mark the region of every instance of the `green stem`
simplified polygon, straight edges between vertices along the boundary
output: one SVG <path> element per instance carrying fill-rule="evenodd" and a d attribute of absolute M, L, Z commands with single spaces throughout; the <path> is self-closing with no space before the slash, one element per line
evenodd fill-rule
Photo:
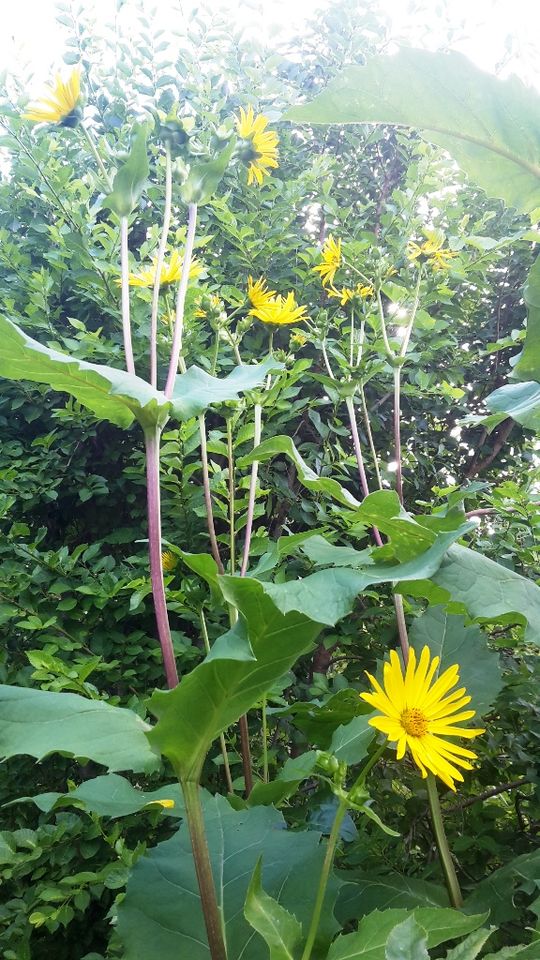
<path fill-rule="evenodd" d="M 301 960 L 310 960 L 320 921 L 328 881 L 334 858 L 335 851 L 342 823 L 347 811 L 347 799 L 341 799 L 338 806 L 327 845 L 326 852 L 320 876 L 316 898 L 307 938 Z"/>
<path fill-rule="evenodd" d="M 226 424 L 227 434 L 228 477 L 229 507 L 230 558 L 230 573 L 234 576 L 236 563 L 235 534 L 235 480 L 234 469 L 233 446 L 232 423 L 231 418 L 227 418 Z"/>
<path fill-rule="evenodd" d="M 106 185 L 107 189 L 112 193 L 113 187 L 112 182 L 102 159 L 100 155 L 93 137 L 85 126 L 82 124 L 78 127 L 82 132 L 97 163 Z"/>
<path fill-rule="evenodd" d="M 463 903 L 462 895 L 445 831 L 437 786 L 435 777 L 432 773 L 428 773 L 426 782 L 433 829 L 439 855 L 443 869 L 450 901 L 453 907 L 458 908 L 462 907 Z"/>
<path fill-rule="evenodd" d="M 220 339 L 219 332 L 216 332 L 214 344 L 214 349 L 212 361 L 211 371 L 211 375 L 214 376 L 216 375 L 217 366 L 219 354 Z"/>
<path fill-rule="evenodd" d="M 227 953 L 224 938 L 223 922 L 222 915 L 218 907 L 214 881 L 209 854 L 202 809 L 200 799 L 198 783 L 191 781 L 181 782 L 185 805 L 186 817 L 190 834 L 195 868 L 198 882 L 210 953 L 212 960 L 227 960 Z"/>
<path fill-rule="evenodd" d="M 267 713 L 267 698 L 265 694 L 262 701 L 262 740 L 263 762 L 263 782 L 268 784 L 269 780 L 268 748 L 268 736 Z"/>

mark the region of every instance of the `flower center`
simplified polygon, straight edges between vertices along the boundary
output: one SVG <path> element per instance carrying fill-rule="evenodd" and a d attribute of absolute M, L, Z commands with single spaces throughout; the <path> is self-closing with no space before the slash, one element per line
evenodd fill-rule
<path fill-rule="evenodd" d="M 415 708 L 405 709 L 401 714 L 400 721 L 403 728 L 410 736 L 420 737 L 426 734 L 428 729 L 428 722 L 426 717 L 423 712 Z"/>

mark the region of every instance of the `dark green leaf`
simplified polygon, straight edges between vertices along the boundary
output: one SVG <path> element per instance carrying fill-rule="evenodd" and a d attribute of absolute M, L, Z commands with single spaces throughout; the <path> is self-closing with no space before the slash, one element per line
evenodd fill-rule
<path fill-rule="evenodd" d="M 213 196 L 230 162 L 237 141 L 233 137 L 231 141 L 213 160 L 205 162 L 192 162 L 188 176 L 181 189 L 182 200 L 186 203 L 191 203 L 201 205 L 206 204 Z"/>
<path fill-rule="evenodd" d="M 127 217 L 135 207 L 140 197 L 149 174 L 147 151 L 147 140 L 148 130 L 146 124 L 135 124 L 133 128 L 130 152 L 126 160 L 119 168 L 114 178 L 112 192 L 105 197 L 103 204 L 112 210 L 120 217 Z"/>
<path fill-rule="evenodd" d="M 100 816 L 115 818 L 129 815 L 140 811 L 160 800 L 174 800 L 174 807 L 163 809 L 169 815 L 178 817 L 183 815 L 183 801 L 178 783 L 172 783 L 153 791 L 144 791 L 137 789 L 126 779 L 116 774 L 108 774 L 85 781 L 67 794 L 55 793 L 45 793 L 12 801 L 11 805 L 22 802 L 32 802 L 46 813 L 53 809 L 60 809 L 74 804 Z"/>
<path fill-rule="evenodd" d="M 360 920 L 356 933 L 339 936 L 331 946 L 327 960 L 385 960 L 385 948 L 387 939 L 394 927 L 408 918 L 411 914 L 406 909 L 390 909 L 381 912 L 376 910 Z M 451 939 L 467 934 L 477 928 L 484 922 L 486 915 L 468 916 L 449 908 L 428 908 L 417 908 L 412 915 L 417 923 L 427 932 L 427 945 L 431 948 Z"/>

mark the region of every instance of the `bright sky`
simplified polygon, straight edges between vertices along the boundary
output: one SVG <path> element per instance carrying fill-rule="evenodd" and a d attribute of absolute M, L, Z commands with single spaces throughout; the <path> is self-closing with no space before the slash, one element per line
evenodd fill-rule
<path fill-rule="evenodd" d="M 512 35 L 512 70 L 540 89 L 540 4 L 537 0 L 422 0 L 379 0 L 390 18 L 392 35 L 411 45 L 435 48 L 447 39 L 449 25 L 452 31 L 451 47 L 462 51 L 484 69 L 494 71 L 508 53 L 508 36 Z M 40 82 L 61 63 L 63 48 L 63 30 L 55 22 L 55 0 L 0 0 L 2 8 L 2 30 L 0 34 L 0 63 L 8 70 L 30 64 Z M 253 24 L 259 35 L 264 34 L 270 39 L 277 33 L 301 35 L 303 21 L 307 20 L 315 6 L 324 7 L 332 4 L 334 0 L 224 0 L 216 6 L 226 7 L 231 17 L 249 26 Z M 183 19 L 197 3 L 192 0 L 138 0 L 149 12 L 157 7 L 158 18 L 165 26 L 172 21 L 180 27 Z M 117 6 L 122 7 L 122 0 L 88 0 L 97 19 L 103 16 L 111 19 Z M 126 5 L 123 15 L 130 15 Z"/>

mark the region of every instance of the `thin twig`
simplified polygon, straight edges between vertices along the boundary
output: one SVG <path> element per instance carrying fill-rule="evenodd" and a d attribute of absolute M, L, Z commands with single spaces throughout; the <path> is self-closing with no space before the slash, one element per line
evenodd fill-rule
<path fill-rule="evenodd" d="M 189 204 L 188 221 L 188 227 L 181 276 L 177 296 L 176 313 L 170 362 L 165 391 L 167 399 L 171 398 L 174 389 L 182 345 L 184 317 L 184 309 L 195 237 L 197 214 L 197 204 Z"/>
<path fill-rule="evenodd" d="M 164 261 L 171 218 L 172 200 L 172 166 L 170 150 L 167 145 L 166 150 L 165 193 L 164 214 L 162 230 L 158 250 L 152 298 L 150 342 L 150 381 L 152 386 L 157 387 L 157 338 L 159 303 L 161 274 Z"/>

